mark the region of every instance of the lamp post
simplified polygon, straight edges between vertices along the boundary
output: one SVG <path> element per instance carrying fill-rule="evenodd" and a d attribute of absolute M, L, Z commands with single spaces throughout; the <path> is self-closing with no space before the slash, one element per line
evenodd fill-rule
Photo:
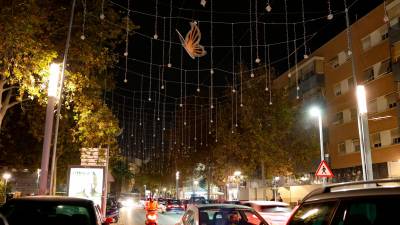
<path fill-rule="evenodd" d="M 2 177 L 5 181 L 4 194 L 4 202 L 6 202 L 7 196 L 6 197 L 7 193 L 7 189 L 8 181 L 11 177 L 11 174 L 7 172 L 6 172 L 4 173 L 3 173 Z"/>
<path fill-rule="evenodd" d="M 366 100 L 366 93 L 364 85 L 358 85 L 356 91 L 358 110 L 358 121 L 359 129 L 360 145 L 361 159 L 362 163 L 363 179 L 366 180 L 372 180 L 373 178 L 372 162 L 370 144 L 369 136 L 368 119 L 368 114 Z"/>
<path fill-rule="evenodd" d="M 324 150 L 323 137 L 322 120 L 322 115 L 321 109 L 316 106 L 314 106 L 310 108 L 310 115 L 314 117 L 317 117 L 318 121 L 319 131 L 320 141 L 320 145 L 321 163 L 324 159 Z M 323 178 L 323 184 L 326 184 L 326 178 Z"/>
<path fill-rule="evenodd" d="M 43 195 L 47 194 L 48 173 L 49 165 L 50 149 L 52 134 L 53 127 L 54 107 L 57 101 L 58 97 L 59 76 L 60 72 L 60 65 L 52 63 L 50 67 L 50 74 L 48 88 L 48 100 L 46 112 L 45 133 L 44 131 L 43 149 L 41 163 L 41 174 L 39 184 L 39 195 Z"/>
<path fill-rule="evenodd" d="M 178 170 L 176 173 L 176 199 L 179 200 L 179 192 L 178 188 L 179 180 L 179 176 L 180 174 Z"/>
<path fill-rule="evenodd" d="M 237 185 L 237 192 L 236 197 L 237 199 L 235 200 L 239 200 L 239 185 L 240 181 L 241 171 L 236 171 L 235 170 L 234 175 Z"/>

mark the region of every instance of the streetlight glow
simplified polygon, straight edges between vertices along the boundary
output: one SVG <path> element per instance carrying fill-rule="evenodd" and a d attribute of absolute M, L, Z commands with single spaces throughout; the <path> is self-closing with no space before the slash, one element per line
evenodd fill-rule
<path fill-rule="evenodd" d="M 358 107 L 360 115 L 361 114 L 366 114 L 367 112 L 366 95 L 365 87 L 362 85 L 357 85 L 357 89 L 356 92 Z"/>
<path fill-rule="evenodd" d="M 309 112 L 311 116 L 316 117 L 320 116 L 321 114 L 321 109 L 316 106 L 314 106 L 310 108 Z"/>
<path fill-rule="evenodd" d="M 7 172 L 5 172 L 4 174 L 3 172 L 2 178 L 5 180 L 9 180 L 11 178 L 11 174 Z"/>
<path fill-rule="evenodd" d="M 198 185 L 199 183 L 200 182 L 196 180 L 192 183 L 195 185 Z"/>
<path fill-rule="evenodd" d="M 58 93 L 58 87 L 60 71 L 60 65 L 55 63 L 52 63 L 50 66 L 50 72 L 48 88 L 48 96 L 51 97 L 56 97 L 58 96 L 57 91 Z"/>
<path fill-rule="evenodd" d="M 176 173 L 176 179 L 179 180 L 179 176 L 180 174 L 178 170 Z"/>

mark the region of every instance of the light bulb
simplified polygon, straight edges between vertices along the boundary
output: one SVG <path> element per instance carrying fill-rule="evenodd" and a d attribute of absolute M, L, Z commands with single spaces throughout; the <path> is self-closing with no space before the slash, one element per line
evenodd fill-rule
<path fill-rule="evenodd" d="M 184 125 L 185 127 L 187 124 L 185 120 Z"/>
<path fill-rule="evenodd" d="M 212 109 L 215 107 L 212 105 L 209 107 Z"/>
<path fill-rule="evenodd" d="M 214 74 L 214 70 L 212 68 L 210 71 L 210 74 Z"/>
<path fill-rule="evenodd" d="M 196 88 L 198 89 L 195 91 L 200 92 L 200 88 Z"/>
<path fill-rule="evenodd" d="M 235 93 L 237 91 L 234 89 L 232 89 L 232 92 Z"/>
<path fill-rule="evenodd" d="M 215 121 L 211 120 L 210 119 L 210 123 L 213 123 Z"/>
<path fill-rule="evenodd" d="M 100 19 L 103 20 L 104 20 L 105 16 L 103 13 L 101 14 L 100 15 Z"/>
<path fill-rule="evenodd" d="M 261 59 L 260 61 L 260 58 L 256 58 L 255 62 L 258 63 L 260 63 Z"/>
<path fill-rule="evenodd" d="M 124 52 L 124 56 L 127 57 L 128 56 L 128 52 L 126 52 L 128 51 Z"/>
<path fill-rule="evenodd" d="M 243 104 L 241 102 L 240 107 L 243 107 Z"/>
<path fill-rule="evenodd" d="M 265 91 L 268 91 L 269 90 L 267 86 L 265 89 Z"/>
<path fill-rule="evenodd" d="M 125 83 L 127 83 L 127 79 L 125 77 L 124 82 Z"/>
<path fill-rule="evenodd" d="M 178 105 L 181 107 L 183 107 L 183 104 L 181 103 Z"/>
<path fill-rule="evenodd" d="M 85 35 L 83 34 L 80 36 L 81 40 L 85 40 Z"/>
<path fill-rule="evenodd" d="M 160 117 L 158 117 L 157 120 L 160 121 Z"/>
<path fill-rule="evenodd" d="M 148 101 L 151 101 L 151 98 L 149 96 Z"/>
<path fill-rule="evenodd" d="M 158 39 L 158 35 L 156 34 L 154 34 L 153 38 L 157 40 Z"/>
<path fill-rule="evenodd" d="M 235 127 L 238 127 L 238 124 L 235 124 Z"/>
<path fill-rule="evenodd" d="M 171 68 L 172 66 L 171 62 L 170 64 L 169 62 L 167 65 L 168 68 Z"/>
<path fill-rule="evenodd" d="M 288 75 L 289 79 L 291 77 L 291 73 L 289 71 Z"/>
<path fill-rule="evenodd" d="M 298 86 L 295 88 L 298 90 L 300 90 L 300 87 Z"/>
<path fill-rule="evenodd" d="M 270 4 L 268 3 L 266 7 L 266 11 L 269 12 L 271 12 L 272 8 Z"/>
<path fill-rule="evenodd" d="M 254 73 L 252 71 L 251 75 L 252 79 L 254 77 Z"/>
<path fill-rule="evenodd" d="M 331 13 L 330 12 L 327 16 L 327 20 L 332 20 L 333 18 L 333 14 Z"/>
<path fill-rule="evenodd" d="M 164 85 L 163 86 L 162 84 L 161 89 L 164 89 Z"/>
<path fill-rule="evenodd" d="M 383 19 L 385 23 L 389 22 L 389 18 L 386 14 Z"/>
<path fill-rule="evenodd" d="M 269 105 L 272 105 L 272 102 L 270 100 Z"/>
<path fill-rule="evenodd" d="M 308 59 L 310 57 L 306 54 L 305 53 L 303 57 L 305 58 L 303 59 Z"/>

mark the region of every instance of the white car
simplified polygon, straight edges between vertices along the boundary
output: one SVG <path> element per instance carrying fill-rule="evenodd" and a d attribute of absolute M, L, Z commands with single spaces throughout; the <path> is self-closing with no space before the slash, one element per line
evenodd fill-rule
<path fill-rule="evenodd" d="M 292 208 L 286 203 L 274 201 L 245 201 L 247 202 L 242 202 L 242 205 L 248 206 L 253 208 L 256 211 L 268 222 L 274 225 L 285 225 L 291 214 L 292 210 Z"/>

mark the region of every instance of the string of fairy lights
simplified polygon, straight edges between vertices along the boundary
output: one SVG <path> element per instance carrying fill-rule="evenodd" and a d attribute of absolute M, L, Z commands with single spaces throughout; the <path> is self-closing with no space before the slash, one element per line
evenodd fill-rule
<path fill-rule="evenodd" d="M 326 16 L 306 17 L 305 0 L 299 0 L 301 8 L 299 21 L 289 21 L 288 0 L 283 1 L 283 12 L 273 12 L 274 1 L 266 0 L 262 3 L 255 0 L 249 0 L 248 13 L 248 20 L 240 21 L 221 21 L 220 12 L 214 10 L 214 1 L 200 0 L 201 12 L 210 14 L 205 20 L 198 18 L 190 18 L 180 15 L 180 11 L 196 10 L 174 7 L 174 0 L 164 3 L 158 0 L 154 0 L 154 11 L 150 13 L 136 8 L 127 1 L 125 6 L 113 1 L 102 0 L 100 20 L 125 30 L 125 48 L 123 53 L 125 68 L 118 65 L 114 68 L 124 73 L 123 82 L 127 84 L 134 81 L 140 84 L 140 88 L 133 90 L 127 86 L 123 87 L 117 86 L 115 90 L 105 94 L 105 98 L 120 121 L 123 131 L 120 139 L 127 156 L 132 159 L 137 158 L 145 162 L 161 159 L 160 162 L 174 162 L 172 158 L 176 152 L 183 155 L 218 142 L 218 125 L 223 117 L 221 107 L 230 103 L 230 133 L 235 134 L 240 125 L 239 116 L 241 108 L 246 107 L 243 96 L 246 92 L 246 82 L 264 82 L 266 97 L 269 105 L 273 105 L 273 66 L 286 61 L 289 79 L 295 79 L 296 99 L 302 98 L 299 83 L 298 56 L 301 52 L 303 60 L 307 60 L 311 52 L 308 44 L 320 33 L 308 33 L 307 27 L 316 22 L 324 20 L 329 21 L 345 12 L 340 10 L 336 11 L 332 9 L 331 0 L 326 0 Z M 207 56 L 198 57 L 190 63 L 186 61 L 188 49 L 174 36 L 176 25 L 193 21 L 207 42 L 200 39 L 200 44 L 207 50 Z M 111 6 L 126 12 L 126 24 L 115 24 L 107 20 L 103 8 Z M 149 60 L 129 55 L 129 48 L 138 40 L 146 40 Z M 133 29 L 129 23 L 138 17 L 147 17 L 154 22 L 152 33 Z M 88 41 L 85 36 L 85 24 L 87 19 L 93 18 L 88 11 L 86 0 L 82 0 L 83 18 L 81 34 L 82 41 Z M 215 42 L 218 32 L 216 26 L 229 30 L 231 36 L 223 44 Z M 231 56 L 231 67 L 218 63 L 216 51 L 225 52 Z M 285 37 L 275 43 L 270 36 L 276 26 L 283 29 Z M 286 49 L 286 56 L 271 59 L 271 49 L 278 46 Z M 268 21 L 263 17 L 271 13 L 283 15 L 284 21 Z M 235 38 L 243 33 L 244 26 L 249 36 L 247 44 Z M 150 168 L 162 171 L 168 166 L 149 164 Z M 160 6 L 170 6 L 167 14 L 163 15 L 160 10 Z M 225 76 L 226 83 L 215 82 L 217 76 Z M 147 66 L 149 72 L 136 71 L 135 68 Z M 167 76 L 178 73 L 179 79 L 172 79 Z M 196 78 L 188 81 L 188 77 Z M 230 90 L 225 92 L 216 90 Z"/>

